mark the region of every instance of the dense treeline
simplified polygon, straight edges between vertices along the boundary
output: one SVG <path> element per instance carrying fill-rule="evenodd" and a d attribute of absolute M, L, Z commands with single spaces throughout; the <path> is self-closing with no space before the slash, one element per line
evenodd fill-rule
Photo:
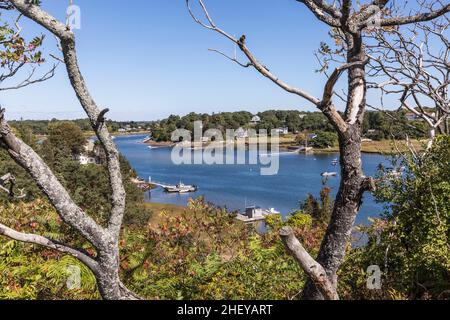
<path fill-rule="evenodd" d="M 50 120 L 18 120 L 9 122 L 12 126 L 18 128 L 18 129 L 23 128 L 22 130 L 26 130 L 31 129 L 31 133 L 32 132 L 37 135 L 48 135 L 51 127 L 68 121 L 64 120 L 52 119 Z M 151 122 L 141 121 L 122 121 L 124 122 L 108 120 L 107 123 L 109 130 L 113 132 L 116 132 L 122 129 L 126 128 L 130 130 L 144 130 L 149 128 Z M 92 131 L 91 125 L 88 119 L 77 119 L 73 120 L 70 120 L 70 122 L 76 124 L 83 132 Z"/>
<path fill-rule="evenodd" d="M 224 134 L 226 129 L 251 128 L 258 130 L 263 129 L 269 130 L 280 128 L 288 128 L 290 133 L 310 132 L 311 133 L 330 132 L 335 133 L 334 129 L 325 116 L 320 112 L 303 112 L 292 110 L 268 110 L 257 114 L 261 121 L 256 124 L 251 124 L 253 115 L 247 111 L 216 113 L 211 115 L 207 114 L 190 113 L 184 117 L 172 115 L 166 119 L 154 122 L 150 126 L 154 141 L 170 141 L 171 133 L 176 129 L 186 129 L 192 131 L 194 121 L 202 121 L 204 131 L 213 128 L 221 130 Z M 420 120 L 409 120 L 406 112 L 381 112 L 375 111 L 366 113 L 364 123 L 364 134 L 367 139 L 380 140 L 393 138 L 398 139 L 404 139 L 407 135 L 412 138 L 420 138 L 426 136 L 426 125 Z"/>

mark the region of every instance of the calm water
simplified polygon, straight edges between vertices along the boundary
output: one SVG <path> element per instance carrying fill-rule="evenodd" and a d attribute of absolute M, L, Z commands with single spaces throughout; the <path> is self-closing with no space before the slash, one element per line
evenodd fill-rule
<path fill-rule="evenodd" d="M 286 153 L 280 154 L 280 166 L 279 173 L 274 176 L 260 176 L 260 165 L 174 165 L 170 159 L 171 149 L 167 148 L 150 149 L 141 142 L 146 136 L 131 136 L 117 137 L 115 141 L 120 151 L 129 161 L 141 178 L 171 184 L 175 184 L 181 181 L 186 184 L 191 184 L 199 186 L 198 192 L 183 195 L 166 193 L 160 188 L 153 190 L 146 195 L 147 200 L 153 202 L 186 205 L 189 198 L 204 196 L 206 200 L 220 206 L 235 210 L 245 209 L 245 205 L 256 205 L 265 208 L 274 208 L 285 215 L 299 208 L 299 201 L 304 200 L 309 192 L 317 197 L 322 187 L 322 178 L 320 174 L 325 171 L 339 171 L 339 167 L 333 167 L 331 163 L 338 155 L 321 154 L 317 155 L 303 155 Z M 382 207 L 374 201 L 371 195 L 366 194 L 362 208 L 357 220 L 358 225 L 368 223 L 367 217 L 377 216 L 381 213 Z M 373 175 L 376 171 L 378 164 L 388 162 L 384 157 L 379 155 L 365 154 L 363 158 L 363 164 L 366 175 Z M 329 179 L 327 184 L 332 190 L 333 196 L 337 192 L 339 177 Z"/>

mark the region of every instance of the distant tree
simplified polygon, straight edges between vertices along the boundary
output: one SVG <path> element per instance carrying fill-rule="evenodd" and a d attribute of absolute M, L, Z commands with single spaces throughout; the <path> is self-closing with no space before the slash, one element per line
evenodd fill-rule
<path fill-rule="evenodd" d="M 337 142 L 338 138 L 336 134 L 335 133 L 319 131 L 320 132 L 316 132 L 316 136 L 312 139 L 310 140 L 309 145 L 313 147 L 322 149 L 335 146 Z"/>
<path fill-rule="evenodd" d="M 330 195 L 331 189 L 325 186 L 320 193 L 320 199 L 316 199 L 312 194 L 309 194 L 307 198 L 301 205 L 301 210 L 311 216 L 315 222 L 320 224 L 327 225 L 331 217 L 332 212 L 333 208 L 333 201 Z"/>
<path fill-rule="evenodd" d="M 325 117 L 322 113 L 316 112 L 310 112 L 302 119 L 301 124 L 300 126 L 301 130 L 312 131 L 318 130 L 327 131 L 335 131 L 335 129 L 330 123 L 326 116 Z"/>
<path fill-rule="evenodd" d="M 83 134 L 79 126 L 71 122 L 57 122 L 59 123 L 49 125 L 49 134 L 47 138 L 49 143 L 51 143 L 54 149 L 58 149 L 71 152 L 72 155 L 76 155 L 82 153 L 85 145 L 86 145 L 86 139 Z"/>

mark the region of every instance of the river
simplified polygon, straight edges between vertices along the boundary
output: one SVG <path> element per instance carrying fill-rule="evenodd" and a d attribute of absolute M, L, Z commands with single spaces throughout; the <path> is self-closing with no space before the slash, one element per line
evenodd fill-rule
<path fill-rule="evenodd" d="M 260 165 L 176 165 L 171 162 L 171 148 L 159 148 L 151 149 L 141 141 L 146 137 L 142 135 L 116 137 L 115 141 L 120 151 L 128 160 L 141 178 L 148 179 L 169 184 L 176 184 L 181 181 L 186 184 L 196 185 L 200 188 L 197 192 L 188 194 L 169 194 L 158 188 L 146 193 L 146 200 L 151 202 L 175 204 L 185 206 L 191 197 L 196 198 L 202 196 L 208 201 L 231 210 L 242 210 L 247 205 L 255 205 L 265 208 L 274 208 L 285 216 L 299 208 L 299 203 L 307 197 L 308 193 L 318 196 L 321 189 L 323 187 L 321 173 L 325 171 L 339 171 L 339 167 L 334 167 L 331 162 L 339 155 L 335 154 L 316 154 L 310 155 L 287 153 L 280 153 L 279 171 L 277 175 L 269 176 L 260 176 Z M 378 217 L 383 210 L 382 205 L 376 203 L 370 194 L 365 194 L 364 201 L 356 222 L 358 224 L 368 224 L 368 217 Z M 375 154 L 363 154 L 363 167 L 366 175 L 374 175 L 380 163 L 387 164 L 388 160 L 383 156 Z M 329 178 L 326 186 L 331 188 L 333 196 L 337 193 L 339 177 Z"/>

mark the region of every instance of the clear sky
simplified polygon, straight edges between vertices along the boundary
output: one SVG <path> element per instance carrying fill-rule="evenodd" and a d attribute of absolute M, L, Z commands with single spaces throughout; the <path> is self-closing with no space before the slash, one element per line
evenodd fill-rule
<path fill-rule="evenodd" d="M 252 69 L 241 68 L 219 55 L 209 52 L 207 48 L 215 48 L 234 54 L 233 44 L 215 33 L 206 30 L 194 23 L 187 11 L 184 0 L 140 0 L 128 1 L 106 0 L 74 0 L 81 8 L 82 29 L 76 31 L 78 52 L 82 72 L 99 107 L 110 107 L 109 117 L 116 120 L 154 120 L 166 117 L 171 114 L 185 114 L 189 112 L 212 112 L 246 110 L 256 112 L 271 108 L 313 110 L 313 106 L 300 98 L 284 92 Z M 313 53 L 319 46 L 321 40 L 327 39 L 327 27 L 319 22 L 303 5 L 291 0 L 206 0 L 211 14 L 219 26 L 238 37 L 246 33 L 248 44 L 259 60 L 286 82 L 304 88 L 319 97 L 326 79 L 315 71 L 318 67 Z M 67 79 L 64 67 L 60 65 L 56 76 L 48 82 L 17 91 L 4 92 L 0 97 L 0 103 L 7 108 L 8 119 L 80 118 L 84 116 Z M 43 8 L 63 21 L 68 0 L 43 0 Z M 21 22 L 25 35 L 46 34 L 43 28 L 23 18 Z M 47 57 L 49 52 L 57 53 L 56 40 L 51 36 L 46 37 L 44 48 Z"/>

